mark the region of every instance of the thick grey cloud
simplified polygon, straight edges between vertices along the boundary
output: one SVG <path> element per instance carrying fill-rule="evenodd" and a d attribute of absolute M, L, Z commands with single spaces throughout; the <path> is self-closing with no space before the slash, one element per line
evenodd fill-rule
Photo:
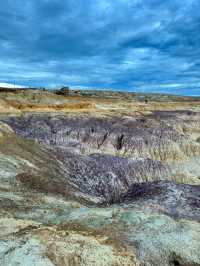
<path fill-rule="evenodd" d="M 199 75 L 200 63 L 200 0 L 170 0 L 166 1 L 156 0 L 68 0 L 64 1 L 56 0 L 8 0 L 1 3 L 0 20 L 0 82 L 15 82 L 23 85 L 38 86 L 47 86 L 51 87 L 63 84 L 74 86 L 121 89 L 126 90 L 171 92 L 181 94 L 200 95 L 200 79 Z"/>

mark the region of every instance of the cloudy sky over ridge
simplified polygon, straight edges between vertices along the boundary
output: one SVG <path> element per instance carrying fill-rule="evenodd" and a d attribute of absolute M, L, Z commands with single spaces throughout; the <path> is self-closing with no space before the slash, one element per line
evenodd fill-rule
<path fill-rule="evenodd" d="M 200 95 L 200 0 L 194 0 L 107 0 L 68 0 L 64 1 L 56 0 L 2 0 L 0 14 L 0 83 L 15 83 L 23 85 L 38 86 L 55 86 L 65 84 L 76 87 L 80 86 L 88 87 L 160 92 L 170 92 L 180 94 Z"/>

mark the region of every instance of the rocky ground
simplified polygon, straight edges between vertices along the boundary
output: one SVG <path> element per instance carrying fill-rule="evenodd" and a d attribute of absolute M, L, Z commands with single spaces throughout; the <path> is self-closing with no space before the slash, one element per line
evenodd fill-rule
<path fill-rule="evenodd" d="M 11 92 L 0 91 L 0 238 L 0 266 L 31 265 L 108 266 L 124 265 L 167 266 L 200 266 L 200 117 L 200 99 L 165 95 L 145 95 L 87 91 L 81 93 L 71 92 L 67 95 L 57 95 L 52 92 L 33 90 L 18 90 Z"/>

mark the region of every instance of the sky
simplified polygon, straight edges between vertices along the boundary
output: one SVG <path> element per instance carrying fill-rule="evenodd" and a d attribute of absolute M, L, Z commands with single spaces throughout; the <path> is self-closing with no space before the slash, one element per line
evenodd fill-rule
<path fill-rule="evenodd" d="M 148 92 L 158 92 L 188 95 L 200 95 L 200 0 L 64 0 L 2 0 L 0 12 L 0 84 L 17 84 L 32 87 L 45 87 L 52 88 L 64 85 L 76 88 L 90 88 Z"/>

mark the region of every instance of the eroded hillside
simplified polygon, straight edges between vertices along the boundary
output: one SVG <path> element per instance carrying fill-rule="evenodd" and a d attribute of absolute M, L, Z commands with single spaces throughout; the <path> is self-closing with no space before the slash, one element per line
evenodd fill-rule
<path fill-rule="evenodd" d="M 145 95 L 99 92 L 71 93 L 71 95 L 64 96 L 44 91 L 21 90 L 0 93 L 0 226 L 0 264 L 5 266 L 10 265 L 68 265 L 72 266 L 115 265 L 127 265 L 168 266 L 176 265 L 187 266 L 200 265 L 200 164 L 200 100 L 193 98 Z"/>

